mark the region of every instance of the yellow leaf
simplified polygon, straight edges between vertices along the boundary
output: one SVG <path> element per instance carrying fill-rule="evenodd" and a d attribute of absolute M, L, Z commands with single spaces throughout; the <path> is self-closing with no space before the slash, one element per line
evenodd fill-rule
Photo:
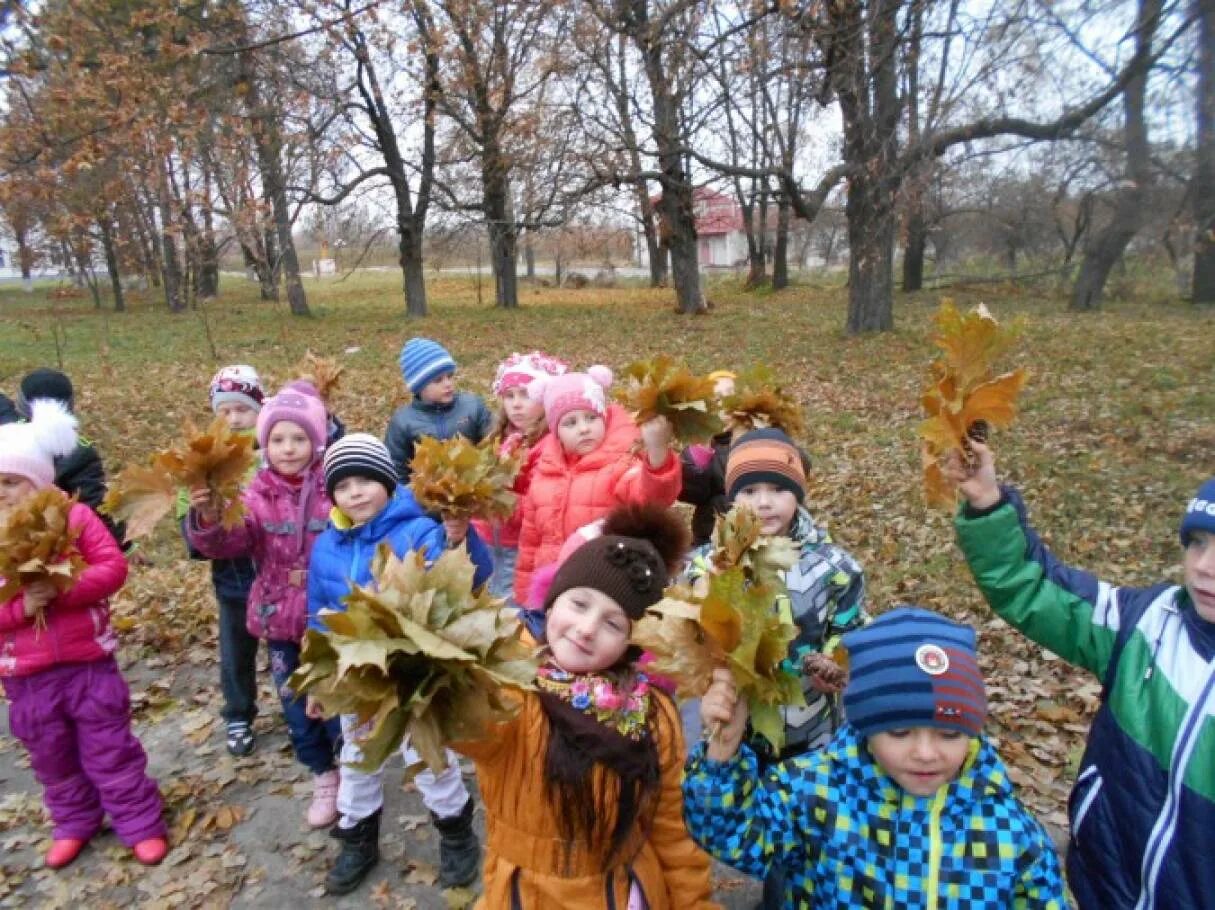
<path fill-rule="evenodd" d="M 709 438 L 722 430 L 722 423 L 716 412 L 714 384 L 708 377 L 692 374 L 685 365 L 666 355 L 659 355 L 652 360 L 634 362 L 624 369 L 624 383 L 614 396 L 632 412 L 638 425 L 660 416 L 670 421 L 675 438 L 686 441 Z"/>

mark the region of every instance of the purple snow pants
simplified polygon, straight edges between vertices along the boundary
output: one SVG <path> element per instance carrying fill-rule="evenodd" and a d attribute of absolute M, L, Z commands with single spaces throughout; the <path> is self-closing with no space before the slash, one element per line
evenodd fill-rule
<path fill-rule="evenodd" d="M 158 786 L 146 773 L 147 760 L 143 748 L 132 732 L 129 690 L 113 658 L 98 661 L 58 666 L 29 676 L 3 679 L 12 734 L 28 749 L 33 770 L 44 789 L 44 802 L 54 824 L 53 838 L 90 839 L 99 829 L 107 812 L 115 832 L 128 847 L 151 837 L 167 835 Z"/>

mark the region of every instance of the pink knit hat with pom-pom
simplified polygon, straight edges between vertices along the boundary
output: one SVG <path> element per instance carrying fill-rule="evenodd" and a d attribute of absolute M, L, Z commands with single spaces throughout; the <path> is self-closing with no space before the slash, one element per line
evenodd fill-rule
<path fill-rule="evenodd" d="M 583 373 L 571 373 L 547 379 L 538 379 L 529 386 L 529 396 L 536 400 L 542 400 L 547 423 L 551 431 L 555 431 L 562 417 L 574 410 L 589 410 L 601 416 L 606 415 L 608 403 L 606 391 L 613 381 L 612 371 L 607 366 L 595 365 Z"/>

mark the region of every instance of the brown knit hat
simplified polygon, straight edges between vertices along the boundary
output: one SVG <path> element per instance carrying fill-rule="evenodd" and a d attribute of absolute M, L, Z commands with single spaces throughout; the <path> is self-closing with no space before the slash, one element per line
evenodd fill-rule
<path fill-rule="evenodd" d="M 546 611 L 558 596 L 570 589 L 581 587 L 593 588 L 607 595 L 617 602 L 632 621 L 640 620 L 648 607 L 660 601 L 669 578 L 663 559 L 656 547 L 647 540 L 617 535 L 605 535 L 586 542 L 574 551 L 558 569 L 544 603 Z"/>

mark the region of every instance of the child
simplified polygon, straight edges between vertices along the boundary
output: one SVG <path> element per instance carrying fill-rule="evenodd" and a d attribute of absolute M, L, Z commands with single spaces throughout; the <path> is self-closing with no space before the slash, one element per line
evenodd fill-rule
<path fill-rule="evenodd" d="M 545 418 L 551 433 L 541 441 L 531 483 L 523 502 L 514 595 L 517 604 L 527 604 L 533 572 L 555 560 L 564 541 L 579 528 L 602 517 L 619 503 L 652 503 L 666 508 L 674 503 L 680 484 L 680 463 L 670 450 L 671 432 L 668 421 L 657 417 L 639 429 L 632 417 L 620 406 L 608 403 L 606 392 L 613 379 L 609 368 L 595 365 L 585 373 L 571 373 L 534 382 L 529 393 L 543 399 Z"/>
<path fill-rule="evenodd" d="M 82 503 L 96 511 L 101 505 L 107 491 L 107 480 L 103 462 L 95 446 L 87 439 L 80 436 L 74 450 L 56 460 L 54 484 L 70 496 L 76 495 Z M 23 419 L 30 419 L 30 402 L 40 398 L 58 401 L 70 412 L 74 412 L 74 388 L 69 378 L 61 372 L 46 367 L 29 372 L 21 381 L 15 407 Z M 104 514 L 99 517 L 123 550 L 130 549 L 124 542 L 125 528 Z"/>
<path fill-rule="evenodd" d="M 256 742 L 252 725 L 257 713 L 256 664 L 258 641 L 247 629 L 247 603 L 256 572 L 254 562 L 248 557 L 211 560 L 211 576 L 219 613 L 220 682 L 224 702 L 221 715 L 225 723 L 227 751 L 235 757 L 249 756 L 254 750 Z M 210 405 L 216 415 L 224 418 L 233 433 L 253 434 L 265 397 L 260 378 L 253 367 L 246 365 L 230 365 L 219 370 L 211 380 L 209 388 Z M 189 503 L 188 495 L 183 497 L 180 517 L 184 519 Z M 194 548 L 189 548 L 191 558 L 206 558 Z"/>
<path fill-rule="evenodd" d="M 740 431 L 736 428 L 726 430 L 712 437 L 708 445 L 696 444 L 685 447 L 680 457 L 682 482 L 678 500 L 694 506 L 692 521 L 692 547 L 698 548 L 710 542 L 716 519 L 730 510 L 725 487 L 726 461 L 731 443 Z M 715 397 L 720 401 L 733 393 L 736 376 L 729 370 L 715 370 L 706 377 L 714 382 Z"/>
<path fill-rule="evenodd" d="M 534 381 L 547 377 L 563 375 L 569 367 L 566 363 L 540 351 L 533 351 L 524 355 L 514 353 L 498 366 L 492 388 L 501 405 L 495 428 L 489 439 L 500 458 L 505 459 L 522 450 L 523 462 L 512 488 L 519 499 L 514 514 L 504 522 L 491 522 L 477 519 L 472 522 L 484 541 L 492 543 L 494 570 L 488 591 L 494 596 L 508 599 L 512 597 L 520 529 L 522 521 L 521 501 L 527 490 L 540 452 L 539 444 L 548 432 L 542 401 L 530 396 L 528 390 Z"/>
<path fill-rule="evenodd" d="M 334 504 L 330 526 L 317 540 L 312 552 L 308 587 L 309 627 L 323 631 L 322 612 L 344 611 L 343 599 L 354 585 L 368 585 L 371 580 L 371 564 L 380 544 L 387 543 L 398 557 L 417 550 L 433 560 L 447 547 L 443 526 L 425 514 L 407 487 L 397 485 L 394 465 L 385 445 L 368 433 L 349 434 L 327 451 L 324 460 L 325 487 Z M 350 767 L 364 758 L 357 744 L 357 718 L 351 715 L 340 718 L 344 740 L 337 805 L 341 816 L 333 835 L 343 842 L 339 856 L 324 885 L 329 894 L 345 894 L 357 888 L 379 859 L 378 841 L 383 793 L 383 768 L 369 774 Z M 414 779 L 441 835 L 439 886 L 446 888 L 468 885 L 475 878 L 481 850 L 472 828 L 473 802 L 463 782 L 456 757 L 451 755 L 448 769 L 439 776 L 426 769 Z M 474 531 L 467 538 L 470 555 L 477 567 L 473 585 L 483 584 L 493 568 L 488 552 Z M 407 745 L 401 750 L 407 767 L 420 761 L 418 754 Z M 309 715 L 319 715 L 319 707 L 309 702 Z"/>
<path fill-rule="evenodd" d="M 316 397 L 285 389 L 264 403 L 256 422 L 257 439 L 267 461 L 242 494 L 245 510 L 243 522 L 229 531 L 223 528 L 205 487 L 192 491 L 186 530 L 190 544 L 209 558 L 251 557 L 258 568 L 248 599 L 247 628 L 252 635 L 267 640 L 272 676 L 281 701 L 295 755 L 314 775 L 313 799 L 306 815 L 311 827 L 329 827 L 337 817 L 336 800 L 339 778 L 334 755 L 340 727 L 336 719 L 327 724 L 307 717 L 304 703 L 287 686 L 288 677 L 298 667 L 300 644 L 307 621 L 307 567 L 314 540 L 325 529 L 331 504 L 326 492 L 320 458 L 325 443 L 326 419 L 324 404 Z"/>
<path fill-rule="evenodd" d="M 457 744 L 454 748 L 474 758 L 486 811 L 487 840 L 483 896 L 477 907 L 682 910 L 712 907 L 709 860 L 690 840 L 681 815 L 678 789 L 684 749 L 677 710 L 633 665 L 637 651 L 628 644 L 632 623 L 661 598 L 668 576 L 663 560 L 681 552 L 688 538 L 681 523 L 672 516 L 653 540 L 606 534 L 581 545 L 559 568 L 547 596 L 545 638 L 549 656 L 537 679 L 537 691 L 523 695 L 519 714 L 482 741 Z"/>
<path fill-rule="evenodd" d="M 775 867 L 784 871 L 786 908 L 933 907 L 973 910 L 1035 907 L 1062 910 L 1067 906 L 1053 845 L 1042 828 L 1017 800 L 1003 763 L 982 734 L 987 699 L 976 659 L 974 630 L 919 608 L 901 607 L 844 636 L 852 673 L 843 697 L 847 722 L 824 750 L 780 763 L 762 774 L 754 751 L 741 742 L 748 712 L 728 670 L 714 671 L 714 681 L 702 702 L 702 721 L 719 732 L 690 755 L 683 787 L 686 819 L 693 837 L 716 857 L 747 873 L 762 876 Z"/>
<path fill-rule="evenodd" d="M 955 458 L 950 470 L 966 501 L 955 521 L 959 544 L 986 600 L 1002 618 L 1054 653 L 1092 672 L 1103 681 L 1102 703 L 1093 723 L 1069 804 L 1071 827 L 1067 862 L 1068 882 L 1080 908 L 1150 907 L 1209 908 L 1215 889 L 1215 870 L 1207 843 L 1215 822 L 1215 477 L 1204 483 L 1185 509 L 1180 525 L 1184 584 L 1161 583 L 1145 588 L 1116 587 L 1063 564 L 1047 549 L 1029 524 L 1025 506 L 1015 489 L 998 486 L 991 449 L 979 442 L 971 442 L 978 463 L 971 473 Z"/>
<path fill-rule="evenodd" d="M 109 597 L 120 589 L 127 575 L 127 563 L 113 538 L 91 508 L 76 502 L 69 513 L 69 524 L 81 531 L 76 544 L 86 566 L 71 588 L 60 595 L 50 582 L 35 582 L 0 607 L 0 673 L 8 702 L 11 733 L 26 747 L 34 773 L 43 787 L 45 804 L 54 826 L 52 844 L 45 858 L 46 866 L 55 870 L 72 862 L 109 816 L 114 830 L 142 864 L 158 864 L 168 851 L 158 785 L 146 775 L 146 753 L 132 732 L 129 691 L 114 658 L 117 641 L 109 623 Z M 25 403 L 30 422 L 0 426 L 0 521 L 25 498 L 53 484 L 54 459 L 72 451 L 77 443 L 75 419 L 61 403 L 50 399 Z M 35 624 L 39 609 L 45 617 L 45 628 Z"/>
<path fill-rule="evenodd" d="M 492 417 L 484 402 L 472 393 L 456 391 L 455 378 L 456 363 L 446 349 L 436 342 L 422 337 L 414 337 L 405 344 L 400 355 L 400 366 L 405 382 L 414 398 L 394 413 L 384 440 L 396 465 L 401 483 L 408 483 L 416 443 L 424 435 L 443 440 L 460 435 L 477 444 L 490 432 Z"/>

